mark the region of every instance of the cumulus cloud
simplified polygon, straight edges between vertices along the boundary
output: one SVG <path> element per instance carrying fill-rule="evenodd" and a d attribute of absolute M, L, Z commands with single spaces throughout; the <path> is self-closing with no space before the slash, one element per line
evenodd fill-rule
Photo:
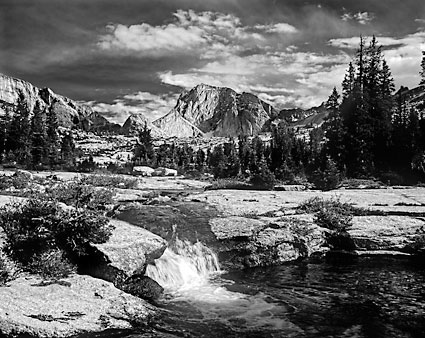
<path fill-rule="evenodd" d="M 379 44 L 383 46 L 383 53 L 395 79 L 397 86 L 402 85 L 412 87 L 416 86 L 418 81 L 419 67 L 422 54 L 421 51 L 425 49 L 425 31 L 420 31 L 400 38 L 382 36 L 377 38 Z M 337 48 L 356 50 L 359 45 L 359 37 L 351 37 L 349 38 L 331 39 L 328 44 Z"/>
<path fill-rule="evenodd" d="M 344 13 L 341 18 L 344 21 L 354 20 L 363 25 L 365 25 L 372 21 L 375 17 L 373 13 L 371 13 L 364 11 L 366 12 L 360 12 L 352 14 L 353 13 Z"/>
<path fill-rule="evenodd" d="M 122 125 L 131 113 L 141 113 L 146 116 L 149 120 L 153 121 L 169 112 L 175 104 L 179 95 L 173 93 L 156 95 L 149 92 L 135 92 L 137 93 L 127 94 L 121 98 L 115 99 L 113 103 L 92 102 L 85 102 L 89 105 L 96 111 L 99 112 L 111 121 Z"/>
<path fill-rule="evenodd" d="M 159 56 L 166 56 L 170 54 L 198 54 L 201 58 L 227 56 L 232 50 L 241 51 L 253 48 L 257 46 L 265 46 L 271 43 L 269 35 L 279 35 L 279 39 L 284 34 L 292 34 L 297 32 L 296 28 L 290 24 L 281 22 L 268 25 L 244 26 L 236 15 L 209 11 L 197 12 L 191 10 L 178 10 L 173 14 L 174 21 L 165 25 L 154 26 L 144 23 L 133 25 L 111 24 L 106 27 L 107 32 L 100 37 L 98 46 L 101 50 L 138 55 Z"/>

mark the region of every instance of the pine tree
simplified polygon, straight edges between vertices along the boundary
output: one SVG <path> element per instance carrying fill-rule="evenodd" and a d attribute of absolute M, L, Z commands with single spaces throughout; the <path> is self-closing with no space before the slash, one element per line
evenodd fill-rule
<path fill-rule="evenodd" d="M 47 136 L 45 118 L 45 112 L 41 110 L 40 104 L 41 103 L 37 102 L 34 109 L 34 115 L 31 122 L 31 146 L 32 164 L 34 168 L 41 164 L 47 162 L 47 149 L 48 151 L 47 142 Z"/>
<path fill-rule="evenodd" d="M 329 112 L 329 114 L 323 126 L 326 139 L 327 137 L 326 148 L 326 152 L 336 163 L 339 168 L 342 169 L 344 165 L 345 153 L 345 146 L 344 142 L 345 136 L 345 130 L 340 110 L 340 105 L 339 100 L 340 96 L 335 87 L 334 88 L 326 103 L 326 107 Z"/>
<path fill-rule="evenodd" d="M 73 137 L 71 132 L 67 132 L 62 138 L 61 145 L 61 163 L 67 166 L 73 165 L 75 161 L 75 145 Z"/>
<path fill-rule="evenodd" d="M 352 62 L 350 62 L 349 65 L 347 72 L 345 75 L 343 82 L 342 81 L 343 98 L 346 99 L 351 95 L 354 89 L 355 77 L 355 72 L 354 67 Z"/>
<path fill-rule="evenodd" d="M 29 164 L 31 155 L 30 148 L 30 118 L 29 120 L 30 111 L 24 95 L 23 93 L 19 93 L 18 99 L 15 110 L 10 123 L 5 146 L 6 150 L 12 152 L 17 161 L 22 164 Z"/>
<path fill-rule="evenodd" d="M 49 162 L 50 166 L 53 167 L 58 164 L 60 156 L 60 145 L 61 145 L 58 126 L 59 127 L 56 111 L 54 110 L 52 105 L 47 111 L 47 115 L 46 119 L 47 129 L 46 133 L 48 142 L 47 146 L 47 150 Z"/>
<path fill-rule="evenodd" d="M 422 57 L 421 64 L 420 77 L 420 81 L 419 85 L 422 86 L 424 86 L 425 84 L 425 51 L 422 51 Z"/>
<path fill-rule="evenodd" d="M 3 162 L 6 156 L 7 149 L 6 146 L 6 142 L 8 138 L 9 127 L 11 120 L 10 109 L 7 105 L 3 104 L 1 108 L 4 110 L 5 114 L 1 117 L 0 118 L 0 162 Z"/>
<path fill-rule="evenodd" d="M 135 148 L 134 155 L 135 159 L 138 163 L 148 165 L 153 164 L 156 160 L 156 156 L 155 151 L 153 145 L 153 141 L 150 130 L 145 122 L 144 126 L 142 130 L 140 130 L 139 135 L 138 142 Z"/>

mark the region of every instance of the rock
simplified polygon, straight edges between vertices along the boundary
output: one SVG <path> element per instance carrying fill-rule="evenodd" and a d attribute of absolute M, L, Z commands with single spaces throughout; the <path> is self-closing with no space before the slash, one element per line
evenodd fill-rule
<path fill-rule="evenodd" d="M 111 123 L 99 114 L 94 112 L 90 106 L 76 102 L 66 97 L 54 93 L 51 89 L 47 88 L 40 89 L 34 86 L 29 82 L 0 74 L 0 100 L 7 108 L 12 110 L 17 103 L 20 94 L 23 95 L 27 103 L 31 114 L 33 114 L 34 108 L 38 103 L 42 111 L 46 107 L 55 111 L 60 126 L 68 128 L 77 127 L 86 130 L 112 130 L 116 129 L 116 125 Z"/>
<path fill-rule="evenodd" d="M 29 181 L 33 179 L 33 174 L 31 172 L 24 170 L 23 170 L 19 169 L 21 170 L 16 170 L 13 176 L 13 177 L 22 179 L 27 180 Z"/>
<path fill-rule="evenodd" d="M 125 135 L 131 135 L 138 136 L 139 132 L 144 128 L 145 124 L 151 132 L 151 136 L 156 138 L 157 137 L 163 137 L 167 136 L 163 130 L 154 125 L 141 113 L 132 113 L 126 120 L 121 129 L 121 133 Z"/>
<path fill-rule="evenodd" d="M 219 218 L 215 218 L 210 220 L 211 230 L 213 232 L 217 239 L 222 240 L 228 239 L 243 238 L 247 239 L 251 238 L 261 230 L 267 226 L 263 222 L 255 219 L 236 216 L 230 216 L 232 217 Z"/>
<path fill-rule="evenodd" d="M 153 173 L 154 176 L 177 176 L 178 174 L 177 170 L 168 168 L 160 167 L 158 168 L 156 168 Z"/>
<path fill-rule="evenodd" d="M 210 85 L 200 84 L 187 92 L 183 92 L 180 96 L 175 107 L 165 116 L 153 122 L 154 125 L 163 130 L 171 136 L 184 137 L 203 135 L 204 134 L 213 136 L 230 137 L 236 137 L 240 135 L 255 135 L 259 133 L 265 124 L 275 112 L 271 106 L 254 95 L 249 93 L 238 94 L 233 90 L 229 88 L 208 86 Z"/>
<path fill-rule="evenodd" d="M 147 264 L 153 262 L 153 260 L 160 257 L 164 251 L 167 245 L 166 241 L 160 237 L 140 227 L 135 226 L 123 221 L 111 220 L 112 224 L 115 228 L 112 235 L 106 243 L 102 244 L 92 244 L 101 254 L 100 257 L 96 251 L 93 254 L 93 260 L 97 263 L 87 267 L 87 273 L 95 277 L 101 278 L 115 283 L 118 287 L 123 280 L 136 274 L 143 274 Z"/>
<path fill-rule="evenodd" d="M 355 250 L 364 251 L 410 251 L 421 237 L 425 235 L 425 220 L 406 216 L 364 216 L 360 217 L 354 217 L 353 221 L 353 225 L 348 232 L 352 239 L 355 246 Z"/>
<path fill-rule="evenodd" d="M 219 254 L 220 262 L 224 265 L 232 268 L 264 266 L 276 265 L 302 258 L 307 258 L 314 254 L 321 254 L 327 251 L 326 242 L 326 236 L 327 230 L 323 229 L 308 221 L 292 217 L 282 218 L 271 223 L 269 219 L 261 219 L 259 220 L 232 216 L 234 217 L 216 218 L 210 221 L 211 229 L 221 243 L 217 247 Z"/>
<path fill-rule="evenodd" d="M 133 167 L 133 174 L 135 175 L 148 176 L 152 176 L 152 174 L 156 171 L 152 168 L 147 166 L 137 166 Z"/>
<path fill-rule="evenodd" d="M 168 114 L 153 122 L 153 125 L 164 132 L 167 136 L 172 137 L 186 138 L 190 137 L 201 137 L 205 134 L 198 128 L 190 122 L 183 117 L 180 113 L 172 109 Z"/>
<path fill-rule="evenodd" d="M 75 275 L 58 282 L 47 283 L 36 277 L 21 277 L 9 283 L 7 287 L 0 287 L 0 334 L 45 337 L 68 337 L 83 333 L 103 331 L 107 329 L 131 329 L 133 323 L 145 324 L 154 313 L 154 308 L 143 300 L 119 290 L 110 283 L 87 276 Z"/>
<path fill-rule="evenodd" d="M 137 297 L 152 301 L 158 299 L 163 293 L 164 289 L 155 281 L 148 276 L 138 275 L 134 275 L 123 282 L 120 289 L 127 293 Z"/>

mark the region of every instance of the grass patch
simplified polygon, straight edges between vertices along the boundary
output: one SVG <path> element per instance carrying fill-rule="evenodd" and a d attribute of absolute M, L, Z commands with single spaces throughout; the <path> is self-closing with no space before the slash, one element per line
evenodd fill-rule
<path fill-rule="evenodd" d="M 252 190 L 253 186 L 252 185 L 242 181 L 234 179 L 217 179 L 212 182 L 211 185 L 206 187 L 205 190 L 220 190 L 224 189 L 243 190 Z"/>
<path fill-rule="evenodd" d="M 101 174 L 90 174 L 92 175 L 87 175 L 82 178 L 81 181 L 83 184 L 99 187 L 118 188 L 129 189 L 133 189 L 137 187 L 139 182 L 138 178 L 130 177 L 126 177 L 121 175 Z"/>

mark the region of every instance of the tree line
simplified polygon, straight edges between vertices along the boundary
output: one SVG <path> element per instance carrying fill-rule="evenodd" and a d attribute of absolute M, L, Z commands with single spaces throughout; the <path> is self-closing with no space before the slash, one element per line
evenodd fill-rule
<path fill-rule="evenodd" d="M 71 131 L 65 131 L 61 132 L 59 128 L 58 118 L 56 113 L 52 106 L 48 106 L 42 107 L 41 103 L 37 100 L 32 115 L 24 94 L 20 92 L 15 106 L 3 104 L 3 109 L 5 113 L 0 119 L 0 159 L 3 164 L 10 164 L 15 163 L 31 169 L 44 169 L 70 166 L 75 161 L 75 145 Z"/>
<path fill-rule="evenodd" d="M 254 183 L 269 185 L 276 180 L 293 183 L 307 180 L 324 189 L 335 187 L 342 178 L 375 178 L 387 183 L 414 183 L 425 178 L 425 120 L 414 107 L 409 106 L 407 100 L 408 89 L 402 87 L 396 94 L 392 74 L 376 38 L 372 37 L 368 45 L 362 37 L 354 60 L 349 65 L 342 84 L 342 95 L 334 88 L 326 103 L 329 114 L 322 125 L 310 131 L 308 137 L 302 137 L 285 122 L 272 124 L 270 136 L 265 139 L 258 136 L 253 138 L 240 137 L 236 140 L 231 139 L 211 149 L 195 149 L 188 145 L 163 144 L 155 149 L 147 126 L 141 131 L 134 155 L 134 163 L 156 166 L 166 166 L 179 169 L 183 171 L 193 170 L 212 173 L 216 178 L 233 178 L 248 179 Z M 425 86 L 425 52 L 423 52 L 420 86 Z M 423 101 L 419 108 L 425 109 Z"/>

